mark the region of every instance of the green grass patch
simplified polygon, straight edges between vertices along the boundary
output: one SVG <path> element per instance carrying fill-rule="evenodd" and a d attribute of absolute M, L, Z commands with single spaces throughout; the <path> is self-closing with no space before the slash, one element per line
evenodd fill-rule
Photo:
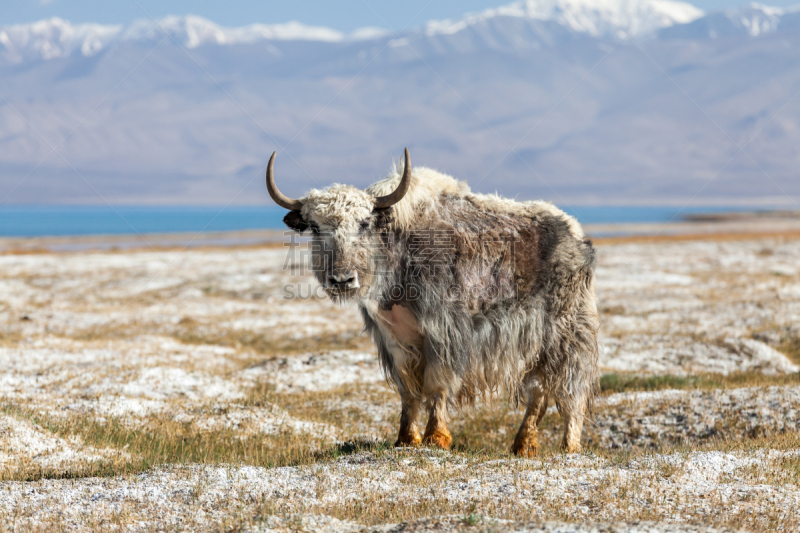
<path fill-rule="evenodd" d="M 725 389 L 746 387 L 800 385 L 800 373 L 772 376 L 765 375 L 759 372 L 741 372 L 727 375 L 715 374 L 704 374 L 683 376 L 667 375 L 643 376 L 631 374 L 617 373 L 604 374 L 600 379 L 600 386 L 602 394 L 609 394 L 623 392 L 668 390 L 666 389 L 687 390 L 698 389 L 702 390 L 715 389 Z"/>

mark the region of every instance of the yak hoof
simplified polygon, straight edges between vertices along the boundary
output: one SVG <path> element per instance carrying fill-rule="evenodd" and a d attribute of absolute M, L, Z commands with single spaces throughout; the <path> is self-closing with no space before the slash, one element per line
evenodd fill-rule
<path fill-rule="evenodd" d="M 581 445 L 579 444 L 564 444 L 561 448 L 564 453 L 569 454 L 576 454 L 581 452 Z"/>
<path fill-rule="evenodd" d="M 408 433 L 399 435 L 394 447 L 415 447 L 421 445 L 422 439 L 418 432 L 413 433 Z"/>
<path fill-rule="evenodd" d="M 428 446 L 438 447 L 445 450 L 449 450 L 452 444 L 452 437 L 447 429 L 436 429 L 433 433 L 425 435 L 423 439 L 423 443 Z"/>
<path fill-rule="evenodd" d="M 537 455 L 539 447 L 536 437 L 530 437 L 526 438 L 516 438 L 512 446 L 512 452 L 519 457 L 528 458 L 532 458 Z"/>

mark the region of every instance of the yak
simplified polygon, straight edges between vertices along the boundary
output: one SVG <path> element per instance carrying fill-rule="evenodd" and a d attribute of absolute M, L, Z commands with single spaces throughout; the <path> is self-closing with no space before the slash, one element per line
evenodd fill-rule
<path fill-rule="evenodd" d="M 551 397 L 565 421 L 562 448 L 568 453 L 579 452 L 582 429 L 598 391 L 598 318 L 594 276 L 597 254 L 576 220 L 546 201 L 517 201 L 472 192 L 467 184 L 430 168 L 412 168 L 407 148 L 402 163 L 387 177 L 364 190 L 340 184 L 309 191 L 302 199 L 292 199 L 280 193 L 273 175 L 275 152 L 269 160 L 265 179 L 270 196 L 278 205 L 289 210 L 283 222 L 295 232 L 311 231 L 311 259 L 314 275 L 331 301 L 358 305 L 366 331 L 373 337 L 386 378 L 399 394 L 402 406 L 397 446 L 427 445 L 449 449 L 453 441 L 448 428 L 448 408 L 457 409 L 481 399 L 507 395 L 514 402 L 526 402 L 527 409 L 511 449 L 520 456 L 534 456 L 539 448 L 537 429 Z M 428 420 L 422 437 L 417 424 L 420 408 L 427 409 Z"/>

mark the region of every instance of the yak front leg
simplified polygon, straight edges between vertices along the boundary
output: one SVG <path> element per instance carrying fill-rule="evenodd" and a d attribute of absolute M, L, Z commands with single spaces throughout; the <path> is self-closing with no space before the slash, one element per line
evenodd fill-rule
<path fill-rule="evenodd" d="M 418 446 L 422 440 L 418 429 L 417 422 L 419 407 L 419 400 L 406 394 L 402 396 L 402 408 L 399 433 L 395 447 L 410 446 Z"/>
<path fill-rule="evenodd" d="M 433 395 L 428 401 L 429 416 L 422 442 L 426 445 L 438 447 L 444 449 L 450 449 L 452 442 L 452 438 L 447 426 L 447 409 L 446 394 L 442 392 Z"/>
<path fill-rule="evenodd" d="M 512 448 L 512 452 L 517 455 L 524 457 L 532 457 L 538 452 L 539 446 L 537 435 L 539 425 L 546 412 L 549 396 L 549 392 L 544 386 L 541 379 L 535 378 L 530 388 L 527 408 L 521 425 L 515 438 Z"/>

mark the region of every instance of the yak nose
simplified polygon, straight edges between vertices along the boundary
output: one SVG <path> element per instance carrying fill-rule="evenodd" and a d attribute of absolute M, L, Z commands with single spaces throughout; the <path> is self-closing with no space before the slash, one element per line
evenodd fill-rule
<path fill-rule="evenodd" d="M 341 274 L 334 274 L 327 277 L 328 286 L 334 288 L 341 290 L 344 289 L 351 289 L 358 288 L 359 286 L 357 273 L 353 272 L 349 272 Z"/>

